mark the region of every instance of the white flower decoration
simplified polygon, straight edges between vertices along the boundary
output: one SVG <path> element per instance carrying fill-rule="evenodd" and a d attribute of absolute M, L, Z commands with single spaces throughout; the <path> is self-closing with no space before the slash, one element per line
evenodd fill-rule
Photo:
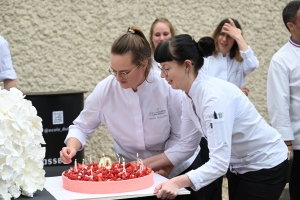
<path fill-rule="evenodd" d="M 43 160 L 45 156 L 45 148 L 40 146 L 45 143 L 42 133 L 43 130 L 42 125 L 42 119 L 37 116 L 37 112 L 30 101 L 24 99 L 22 92 L 15 88 L 10 89 L 10 91 L 0 89 L 0 200 L 11 200 L 11 198 L 17 198 L 22 194 L 29 197 L 33 197 L 33 194 L 38 190 L 43 190 L 45 179 L 45 172 L 43 169 Z"/>

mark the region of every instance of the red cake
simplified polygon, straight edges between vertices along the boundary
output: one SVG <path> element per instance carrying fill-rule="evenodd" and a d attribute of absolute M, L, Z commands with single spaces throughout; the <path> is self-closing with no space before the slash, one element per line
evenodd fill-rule
<path fill-rule="evenodd" d="M 67 170 L 62 173 L 63 184 L 63 188 L 75 192 L 93 194 L 99 194 L 120 193 L 127 192 L 144 189 L 151 186 L 154 182 L 153 177 L 153 173 L 152 169 L 138 163 L 128 163 L 123 165 L 118 162 L 114 162 L 111 166 L 107 167 L 99 166 L 99 164 L 97 163 L 86 165 L 77 164 L 77 170 L 73 167 Z"/>

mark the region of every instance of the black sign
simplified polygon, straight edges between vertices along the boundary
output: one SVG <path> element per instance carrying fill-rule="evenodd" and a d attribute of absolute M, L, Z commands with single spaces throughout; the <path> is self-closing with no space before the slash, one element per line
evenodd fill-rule
<path fill-rule="evenodd" d="M 60 160 L 60 156 L 59 151 L 65 146 L 64 141 L 67 135 L 69 127 L 77 117 L 83 109 L 84 103 L 84 95 L 85 91 L 69 91 L 65 92 L 56 92 L 34 93 L 27 93 L 25 99 L 30 100 L 32 104 L 37 110 L 37 115 L 42 118 L 43 132 L 43 136 L 46 143 L 46 155 L 44 161 L 44 166 L 57 166 L 64 165 Z M 80 162 L 84 157 L 84 150 L 78 152 L 73 159 L 72 165 L 75 158 Z"/>

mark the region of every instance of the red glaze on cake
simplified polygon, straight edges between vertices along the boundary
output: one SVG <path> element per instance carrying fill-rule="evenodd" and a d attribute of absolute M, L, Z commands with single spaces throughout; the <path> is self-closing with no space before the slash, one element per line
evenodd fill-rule
<path fill-rule="evenodd" d="M 83 166 L 80 164 L 77 165 L 77 171 L 72 167 L 68 170 L 62 173 L 63 184 L 63 188 L 75 192 L 93 194 L 103 194 L 118 193 L 129 192 L 144 189 L 153 185 L 154 182 L 152 169 L 145 166 L 141 166 L 138 164 L 132 163 L 128 163 L 125 165 L 126 173 L 125 172 L 122 164 L 118 162 L 112 164 L 111 169 L 107 169 L 104 167 L 98 167 L 98 163 Z"/>

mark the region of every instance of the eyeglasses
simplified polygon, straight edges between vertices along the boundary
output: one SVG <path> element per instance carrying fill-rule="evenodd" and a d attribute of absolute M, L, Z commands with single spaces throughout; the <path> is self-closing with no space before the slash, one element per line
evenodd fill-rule
<path fill-rule="evenodd" d="M 165 75 L 168 76 L 168 73 L 169 69 L 165 69 L 160 66 L 162 65 L 158 65 L 158 68 L 163 72 L 164 72 Z"/>
<path fill-rule="evenodd" d="M 117 72 L 113 69 L 111 68 L 108 70 L 110 74 L 115 75 L 113 76 L 117 76 L 118 73 L 120 77 L 124 79 L 127 79 L 129 74 L 130 74 L 141 65 L 137 65 L 134 69 L 128 72 Z"/>

